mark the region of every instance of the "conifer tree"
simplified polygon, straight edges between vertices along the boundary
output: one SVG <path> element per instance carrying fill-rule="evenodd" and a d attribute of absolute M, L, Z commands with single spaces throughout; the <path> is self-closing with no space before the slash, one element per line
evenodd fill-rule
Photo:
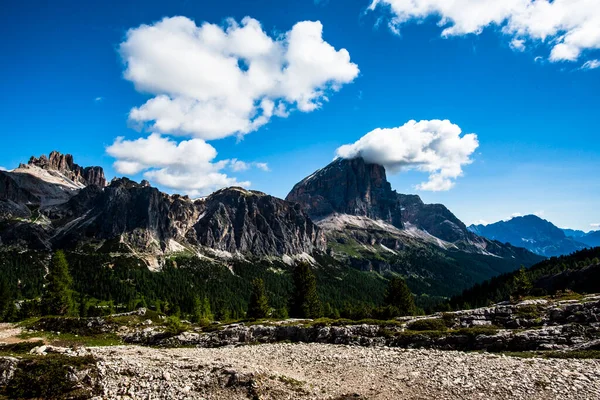
<path fill-rule="evenodd" d="M 394 307 L 394 312 L 399 316 L 413 315 L 415 313 L 416 309 L 414 302 L 414 298 L 404 279 L 398 277 L 390 279 L 385 297 L 385 304 L 390 307 Z"/>
<path fill-rule="evenodd" d="M 214 316 L 212 313 L 210 303 L 208 297 L 205 296 L 202 302 L 202 316 L 204 320 L 210 321 L 214 320 Z"/>
<path fill-rule="evenodd" d="M 526 272 L 525 268 L 522 265 L 518 272 L 515 274 L 513 283 L 515 288 L 515 293 L 519 296 L 527 295 L 533 287 L 533 285 Z"/>
<path fill-rule="evenodd" d="M 10 307 L 10 305 L 13 301 L 9 286 L 7 281 L 4 277 L 0 277 L 0 322 L 8 320 L 8 316 Z"/>
<path fill-rule="evenodd" d="M 205 297 L 201 300 L 199 296 L 195 296 L 193 300 L 192 311 L 192 322 L 201 324 L 205 325 L 209 323 L 214 319 L 214 317 L 211 311 L 210 303 L 207 297 Z"/>
<path fill-rule="evenodd" d="M 253 319 L 260 319 L 265 318 L 269 316 L 270 307 L 269 307 L 264 284 L 263 280 L 259 278 L 255 278 L 252 282 L 252 290 L 251 294 L 247 313 L 247 317 Z"/>
<path fill-rule="evenodd" d="M 75 303 L 73 299 L 72 280 L 65 254 L 62 250 L 58 250 L 53 255 L 50 263 L 48 273 L 46 276 L 47 283 L 46 283 L 42 297 L 42 306 L 43 312 L 47 315 L 72 315 L 75 310 Z"/>
<path fill-rule="evenodd" d="M 300 263 L 294 270 L 293 274 L 294 290 L 292 301 L 292 316 L 304 318 L 317 318 L 322 316 L 322 306 L 317 292 L 315 275 L 307 263 Z"/>

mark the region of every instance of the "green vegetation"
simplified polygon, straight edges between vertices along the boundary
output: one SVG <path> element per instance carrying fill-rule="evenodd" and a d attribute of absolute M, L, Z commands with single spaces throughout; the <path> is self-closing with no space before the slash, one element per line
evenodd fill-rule
<path fill-rule="evenodd" d="M 421 320 L 417 320 L 411 323 L 406 328 L 413 331 L 444 331 L 448 329 L 443 319 L 421 319 Z"/>
<path fill-rule="evenodd" d="M 12 399 L 23 398 L 74 399 L 84 399 L 100 393 L 100 386 L 95 386 L 87 388 L 82 387 L 78 382 L 65 378 L 74 371 L 84 371 L 93 380 L 97 380 L 98 374 L 95 360 L 92 356 L 76 357 L 52 354 L 43 357 L 25 358 L 19 361 L 13 377 L 8 384 L 0 394 Z"/>
<path fill-rule="evenodd" d="M 24 355 L 28 354 L 34 348 L 43 345 L 43 341 L 33 341 L 31 342 L 21 342 L 10 344 L 0 344 L 0 356 L 13 356 Z"/>
<path fill-rule="evenodd" d="M 513 352 L 503 352 L 502 354 L 508 356 L 524 358 L 546 358 L 569 359 L 600 359 L 600 350 L 581 350 L 579 351 L 535 351 Z"/>
<path fill-rule="evenodd" d="M 390 280 L 386 293 L 384 301 L 387 306 L 391 308 L 390 313 L 394 316 L 403 316 L 415 314 L 416 308 L 413 296 L 404 279 L 399 277 L 395 277 Z"/>
<path fill-rule="evenodd" d="M 45 342 L 51 345 L 62 347 L 84 346 L 88 347 L 111 346 L 123 344 L 121 339 L 116 333 L 106 333 L 82 335 L 66 332 L 68 333 L 60 333 L 41 331 L 36 331 L 29 333 L 23 333 L 18 336 L 22 339 L 43 338 Z M 35 342 L 23 342 L 23 344 L 28 343 L 37 343 Z"/>
<path fill-rule="evenodd" d="M 197 323 L 203 325 L 208 325 L 214 318 L 214 317 L 211 311 L 210 303 L 207 297 L 204 297 L 202 302 L 198 296 L 195 296 L 193 305 L 192 314 L 192 322 Z"/>
<path fill-rule="evenodd" d="M 537 298 L 549 295 L 557 295 L 562 299 L 566 299 L 570 293 L 577 300 L 581 295 L 571 293 L 575 291 L 581 293 L 594 293 L 600 291 L 600 267 L 598 267 L 600 255 L 600 247 L 579 251 L 567 256 L 555 257 L 545 260 L 527 269 L 523 268 L 515 272 L 501 275 L 467 289 L 460 295 L 453 297 L 450 302 L 452 308 L 457 309 L 487 306 L 494 303 L 511 299 Z"/>
<path fill-rule="evenodd" d="M 69 271 L 69 266 L 64 252 L 59 249 L 53 256 L 50 263 L 48 273 L 46 277 L 47 281 L 42 297 L 42 309 L 45 315 L 73 315 L 76 309 L 74 299 L 73 301 L 72 280 Z"/>
<path fill-rule="evenodd" d="M 306 318 L 317 318 L 322 316 L 322 309 L 321 302 L 318 295 L 316 284 L 316 277 L 308 263 L 299 263 L 294 269 L 293 273 L 294 291 L 292 297 L 292 304 L 291 315 L 295 317 Z"/>
<path fill-rule="evenodd" d="M 249 302 L 247 317 L 253 319 L 261 319 L 265 318 L 269 316 L 270 310 L 263 280 L 259 278 L 255 278 L 252 282 L 252 290 Z"/>

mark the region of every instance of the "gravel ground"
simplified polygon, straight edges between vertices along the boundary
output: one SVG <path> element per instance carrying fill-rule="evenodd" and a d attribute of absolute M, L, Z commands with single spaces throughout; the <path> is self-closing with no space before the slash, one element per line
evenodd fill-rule
<path fill-rule="evenodd" d="M 0 323 L 0 343 L 11 343 L 15 341 L 17 335 L 21 333 L 21 329 L 17 327 L 10 323 Z"/>
<path fill-rule="evenodd" d="M 265 345 L 203 349 L 188 348 L 164 349 L 130 346 L 95 348 L 89 350 L 101 360 L 99 365 L 105 392 L 104 399 L 298 399 L 552 399 L 600 399 L 600 360 L 525 359 L 486 354 L 428 350 L 410 350 L 315 344 L 270 344 Z"/>

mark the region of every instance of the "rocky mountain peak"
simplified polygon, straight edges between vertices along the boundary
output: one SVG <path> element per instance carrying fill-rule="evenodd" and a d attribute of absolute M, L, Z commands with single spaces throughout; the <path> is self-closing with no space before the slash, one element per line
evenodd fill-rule
<path fill-rule="evenodd" d="M 106 186 L 106 181 L 102 167 L 97 166 L 84 168 L 74 163 L 72 154 L 63 154 L 57 151 L 53 151 L 47 156 L 42 154 L 39 158 L 32 156 L 29 160 L 27 165 L 34 166 L 47 170 L 59 172 L 74 182 L 82 184 L 86 186 L 90 185 L 94 185 L 102 187 Z"/>
<path fill-rule="evenodd" d="M 300 203 L 312 218 L 318 219 L 334 213 L 340 213 L 366 217 L 376 220 L 382 220 L 400 228 L 402 227 L 400 205 L 398 201 L 396 192 L 391 189 L 391 185 L 387 180 L 384 167 L 380 165 L 367 163 L 361 157 L 352 159 L 337 159 L 324 168 L 317 171 L 294 186 L 286 198 L 289 201 Z"/>

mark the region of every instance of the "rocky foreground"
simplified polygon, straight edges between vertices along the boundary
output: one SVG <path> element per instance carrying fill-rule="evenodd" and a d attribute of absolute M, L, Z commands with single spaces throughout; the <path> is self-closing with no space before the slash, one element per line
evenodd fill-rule
<path fill-rule="evenodd" d="M 351 398 L 368 399 L 551 399 L 600 399 L 600 360 L 523 359 L 499 355 L 430 350 L 410 350 L 314 344 L 276 344 L 208 349 L 159 349 L 131 346 L 94 348 L 90 351 L 98 360 L 103 399 L 201 399 L 347 399 Z"/>
<path fill-rule="evenodd" d="M 526 300 L 516 304 L 502 303 L 490 307 L 387 321 L 365 321 L 289 320 L 202 326 L 182 325 L 177 332 L 165 325 L 165 319 L 144 309 L 103 318 L 42 318 L 23 331 L 29 338 L 50 334 L 54 341 L 18 343 L 21 328 L 10 324 L 0 326 L 0 342 L 7 343 L 3 349 L 8 356 L 0 357 L 0 399 L 27 397 L 59 398 L 40 394 L 45 387 L 39 382 L 61 380 L 61 392 L 71 398 L 120 399 L 321 399 L 600 399 L 600 295 L 589 295 L 573 300 L 549 299 Z M 68 342 L 81 336 L 89 340 L 111 334 L 129 345 L 101 347 L 84 347 Z M 521 357 L 512 357 L 502 353 L 518 351 Z"/>

